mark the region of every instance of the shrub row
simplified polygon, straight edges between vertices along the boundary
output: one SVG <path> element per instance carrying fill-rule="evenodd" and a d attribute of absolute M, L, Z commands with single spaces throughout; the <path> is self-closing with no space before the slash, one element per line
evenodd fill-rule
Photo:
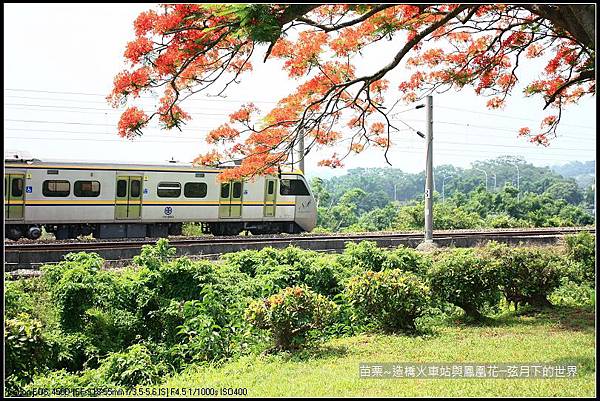
<path fill-rule="evenodd" d="M 567 239 L 564 253 L 535 247 L 515 248 L 493 243 L 481 249 L 455 249 L 428 255 L 403 247 L 390 251 L 379 248 L 372 242 L 350 243 L 341 255 L 325 255 L 292 247 L 281 250 L 270 248 L 224 255 L 218 263 L 178 258 L 166 240 L 159 240 L 155 246 L 145 246 L 131 267 L 118 272 L 103 270 L 104 262 L 97 254 L 69 254 L 62 263 L 43 267 L 43 277 L 6 282 L 6 328 L 5 332 L 7 387 L 10 394 L 16 394 L 36 377 L 34 385 L 52 386 L 57 380 L 80 386 L 106 383 L 125 386 L 157 383 L 166 373 L 179 371 L 191 363 L 209 363 L 264 349 L 270 344 L 277 350 L 296 349 L 325 335 L 344 335 L 371 328 L 392 332 L 416 330 L 418 319 L 434 311 L 436 306 L 450 304 L 462 308 L 468 316 L 481 317 L 489 307 L 497 307 L 502 297 L 515 304 L 549 305 L 548 296 L 564 279 L 572 283 L 564 297 L 577 285 L 594 280 L 594 236 L 579 235 Z"/>

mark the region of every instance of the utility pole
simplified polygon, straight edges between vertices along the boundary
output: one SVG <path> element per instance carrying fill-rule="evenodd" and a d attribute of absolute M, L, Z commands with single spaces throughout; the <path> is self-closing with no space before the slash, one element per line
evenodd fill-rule
<path fill-rule="evenodd" d="M 517 199 L 519 202 L 520 196 L 520 191 L 519 182 L 520 176 L 518 164 L 515 162 L 509 162 L 509 164 L 511 164 L 516 167 L 517 171 L 517 182 L 516 180 L 517 186 Z"/>
<path fill-rule="evenodd" d="M 426 97 L 426 106 L 427 110 L 426 117 L 427 121 L 426 138 L 426 170 L 425 193 L 425 243 L 433 243 L 433 159 L 433 151 L 432 147 L 433 143 L 433 111 L 432 96 L 430 95 Z"/>
<path fill-rule="evenodd" d="M 394 184 L 394 201 L 397 201 L 397 184 Z"/>
<path fill-rule="evenodd" d="M 433 110 L 432 95 L 426 96 L 426 105 L 420 104 L 413 108 L 416 109 L 427 107 L 426 119 L 427 125 L 426 134 L 416 130 L 402 120 L 398 120 L 422 138 L 426 139 L 426 169 L 425 192 L 425 232 L 424 241 L 417 246 L 417 250 L 430 250 L 438 246 L 433 241 L 433 188 L 434 184 L 433 175 Z M 394 117 L 401 113 L 413 109 L 408 109 L 391 116 Z"/>
<path fill-rule="evenodd" d="M 488 183 L 487 172 L 485 170 L 475 167 L 473 168 L 484 173 L 485 177 L 485 185 L 486 193 L 488 190 Z"/>
<path fill-rule="evenodd" d="M 299 136 L 298 139 L 298 165 L 303 174 L 305 174 L 304 151 L 305 153 L 304 140 L 304 130 L 300 130 Z"/>
<path fill-rule="evenodd" d="M 494 180 L 494 185 L 493 189 L 494 193 L 496 191 L 497 183 L 496 179 L 496 175 L 494 172 L 493 176 Z"/>
<path fill-rule="evenodd" d="M 442 188 L 442 202 L 445 203 L 445 183 L 446 179 L 453 178 L 453 176 L 452 175 L 448 175 L 443 177 Z"/>

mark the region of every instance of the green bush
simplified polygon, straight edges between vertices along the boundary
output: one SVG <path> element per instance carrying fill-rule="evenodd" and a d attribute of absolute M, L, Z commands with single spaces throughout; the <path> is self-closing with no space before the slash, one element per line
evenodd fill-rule
<path fill-rule="evenodd" d="M 386 259 L 383 265 L 384 269 L 399 269 L 406 272 L 411 272 L 423 277 L 430 266 L 431 262 L 425 255 L 413 249 L 400 245 L 395 249 L 386 253 Z"/>
<path fill-rule="evenodd" d="M 91 308 L 112 303 L 115 298 L 114 287 L 110 273 L 100 270 L 104 261 L 95 253 L 88 254 L 80 253 L 67 255 L 64 261 L 54 265 L 47 265 L 42 267 L 43 277 L 46 281 L 59 315 L 60 323 L 65 330 L 73 332 L 82 330 L 86 322 L 86 311 Z"/>
<path fill-rule="evenodd" d="M 49 343 L 50 353 L 48 364 L 51 369 L 65 369 L 70 372 L 74 372 L 99 366 L 99 362 L 101 358 L 99 350 L 97 346 L 93 344 L 94 339 L 89 338 L 86 334 L 78 332 L 76 333 L 66 333 L 59 329 L 53 329 L 45 332 L 45 337 Z"/>
<path fill-rule="evenodd" d="M 313 260 L 313 262 L 304 269 L 303 274 L 298 284 L 303 284 L 307 286 L 312 290 L 322 295 L 333 297 L 342 292 L 343 288 L 341 283 L 345 276 L 343 269 L 334 256 L 324 255 Z"/>
<path fill-rule="evenodd" d="M 500 271 L 497 264 L 493 260 L 477 255 L 473 249 L 453 249 L 434 262 L 432 268 L 427 272 L 432 291 L 442 300 L 453 304 L 463 309 L 469 317 L 482 318 L 481 312 L 484 307 L 497 305 L 500 299 Z"/>
<path fill-rule="evenodd" d="M 299 285 L 306 285 L 318 293 L 328 296 L 333 296 L 341 291 L 340 281 L 344 275 L 338 274 L 341 269 L 334 256 L 322 255 L 314 251 L 308 251 L 291 246 L 281 250 L 268 247 L 259 251 L 251 250 L 227 254 L 222 257 L 226 265 L 247 275 L 247 279 L 254 278 L 252 285 L 247 286 L 253 289 L 254 296 L 268 296 L 278 292 L 284 288 Z"/>
<path fill-rule="evenodd" d="M 146 346 L 142 344 L 136 344 L 131 346 L 124 352 L 111 354 L 103 361 L 99 370 L 107 383 L 130 387 L 137 385 L 152 385 L 160 383 L 165 374 L 168 370 L 165 364 L 160 361 L 156 360 Z"/>
<path fill-rule="evenodd" d="M 485 226 L 493 228 L 519 228 L 532 227 L 533 225 L 525 220 L 519 219 L 512 217 L 506 213 L 502 213 L 500 214 L 492 215 L 488 215 L 485 221 Z"/>
<path fill-rule="evenodd" d="M 222 258 L 227 264 L 238 269 L 239 271 L 247 274 L 252 277 L 256 276 L 256 271 L 257 267 L 262 265 L 264 261 L 262 257 L 263 255 L 260 251 L 254 250 L 244 250 L 246 251 L 241 251 L 224 254 Z"/>
<path fill-rule="evenodd" d="M 396 269 L 378 272 L 368 271 L 361 275 L 352 278 L 349 282 L 345 292 L 345 296 L 353 310 L 356 318 L 360 321 L 374 321 L 378 327 L 388 332 L 395 332 L 403 330 L 412 331 L 416 329 L 415 320 L 424 315 L 430 305 L 430 289 L 419 277 L 414 274 Z"/>
<path fill-rule="evenodd" d="M 48 397 L 52 396 L 52 390 L 79 390 L 83 388 L 103 388 L 107 386 L 106 380 L 101 371 L 97 369 L 90 369 L 85 371 L 80 374 L 70 372 L 64 369 L 52 371 L 44 375 L 36 376 L 33 382 L 25 387 L 26 394 L 30 394 L 35 390 L 38 394 L 42 391 L 45 390 Z"/>
<path fill-rule="evenodd" d="M 182 314 L 182 323 L 178 328 L 177 336 L 178 342 L 177 349 L 181 358 L 176 360 L 176 365 L 193 362 L 204 361 L 215 361 L 230 357 L 237 351 L 241 352 L 247 342 L 248 328 L 243 316 L 245 304 L 233 294 L 229 295 L 217 292 L 209 284 L 202 289 L 201 299 L 184 302 L 180 307 Z"/>
<path fill-rule="evenodd" d="M 583 284 L 570 281 L 567 277 L 561 279 L 561 285 L 548 297 L 552 304 L 573 307 L 595 307 L 595 290 L 589 283 L 583 283 Z"/>
<path fill-rule="evenodd" d="M 176 253 L 176 248 L 170 247 L 167 239 L 162 238 L 157 241 L 156 245 L 143 245 L 140 255 L 134 256 L 133 263 L 141 267 L 145 267 L 151 270 L 155 270 L 161 267 L 162 264 L 175 257 Z"/>
<path fill-rule="evenodd" d="M 568 235 L 564 236 L 566 252 L 570 262 L 572 262 L 574 269 L 572 279 L 577 282 L 583 283 L 581 282 L 595 283 L 595 236 L 588 232 L 583 232 L 573 235 Z"/>
<path fill-rule="evenodd" d="M 304 287 L 289 287 L 265 299 L 253 301 L 246 310 L 245 315 L 246 319 L 256 328 L 269 330 L 274 340 L 276 349 L 283 350 L 291 350 L 299 348 L 308 342 L 313 331 L 321 330 L 329 324 L 337 309 L 337 305 L 323 296 L 315 293 Z"/>
<path fill-rule="evenodd" d="M 18 314 L 23 313 L 32 314 L 34 310 L 34 303 L 32 297 L 33 294 L 25 287 L 26 280 L 5 280 L 4 285 L 4 298 L 5 312 L 4 314 L 5 318 L 15 318 Z"/>
<path fill-rule="evenodd" d="M 45 339 L 42 334 L 42 323 L 38 320 L 25 313 L 20 313 L 16 317 L 5 320 L 4 340 L 5 354 L 5 373 L 7 378 L 11 378 L 7 382 L 7 390 L 9 394 L 16 394 L 21 392 L 23 385 L 30 382 L 35 374 L 44 371 L 47 367 L 47 358 L 49 354 L 49 347 Z"/>
<path fill-rule="evenodd" d="M 501 274 L 501 287 L 507 301 L 514 304 L 516 309 L 521 304 L 527 304 L 537 307 L 546 307 L 551 305 L 548 299 L 548 295 L 559 286 L 561 278 L 565 271 L 566 262 L 558 253 L 551 249 L 538 247 L 510 247 L 506 244 L 488 243 L 484 249 L 484 253 L 489 257 L 499 262 Z"/>
<path fill-rule="evenodd" d="M 370 241 L 362 241 L 359 243 L 347 242 L 344 252 L 340 255 L 338 260 L 343 267 L 352 271 L 356 274 L 366 271 L 379 271 L 383 269 L 387 260 L 386 250 L 377 247 L 376 242 Z"/>

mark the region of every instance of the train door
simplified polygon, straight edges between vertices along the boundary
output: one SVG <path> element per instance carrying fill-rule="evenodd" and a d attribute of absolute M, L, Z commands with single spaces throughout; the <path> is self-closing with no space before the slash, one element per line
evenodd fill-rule
<path fill-rule="evenodd" d="M 276 179 L 267 178 L 265 182 L 265 189 L 264 212 L 264 217 L 274 217 L 275 215 L 276 203 L 277 183 Z"/>
<path fill-rule="evenodd" d="M 241 181 L 225 182 L 221 184 L 221 188 L 219 206 L 219 218 L 240 218 L 242 209 L 242 192 L 243 186 Z"/>
<path fill-rule="evenodd" d="M 116 189 L 115 216 L 116 219 L 141 219 L 142 195 L 142 176 L 117 176 Z"/>
<path fill-rule="evenodd" d="M 5 176 L 5 188 L 4 192 L 5 202 L 5 220 L 22 220 L 24 217 L 24 200 L 25 196 L 24 185 L 24 174 L 10 174 Z"/>

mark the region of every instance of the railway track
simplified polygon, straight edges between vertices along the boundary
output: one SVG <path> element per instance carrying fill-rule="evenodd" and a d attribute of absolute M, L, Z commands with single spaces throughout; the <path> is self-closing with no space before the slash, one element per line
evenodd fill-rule
<path fill-rule="evenodd" d="M 177 256 L 188 255 L 209 257 L 246 249 L 260 249 L 267 246 L 282 247 L 293 245 L 306 249 L 335 252 L 342 250 L 347 242 L 357 242 L 365 240 L 376 241 L 380 247 L 389 247 L 404 245 L 414 247 L 423 240 L 423 232 L 404 233 L 323 234 L 284 235 L 274 236 L 269 235 L 220 237 L 211 236 L 191 238 L 169 238 L 169 244 L 177 248 Z M 5 242 L 5 272 L 23 269 L 34 269 L 43 264 L 60 262 L 67 253 L 84 251 L 98 253 L 107 261 L 129 260 L 139 253 L 142 246 L 155 243 L 157 239 L 146 239 L 142 240 L 119 240 L 115 241 L 99 240 L 84 241 L 28 242 Z M 433 234 L 434 241 L 443 246 L 471 246 L 485 241 L 494 240 L 516 244 L 520 242 L 535 243 L 553 243 L 566 234 L 578 233 L 582 231 L 595 232 L 595 227 L 563 227 L 557 228 L 522 229 L 470 230 L 435 230 Z"/>

